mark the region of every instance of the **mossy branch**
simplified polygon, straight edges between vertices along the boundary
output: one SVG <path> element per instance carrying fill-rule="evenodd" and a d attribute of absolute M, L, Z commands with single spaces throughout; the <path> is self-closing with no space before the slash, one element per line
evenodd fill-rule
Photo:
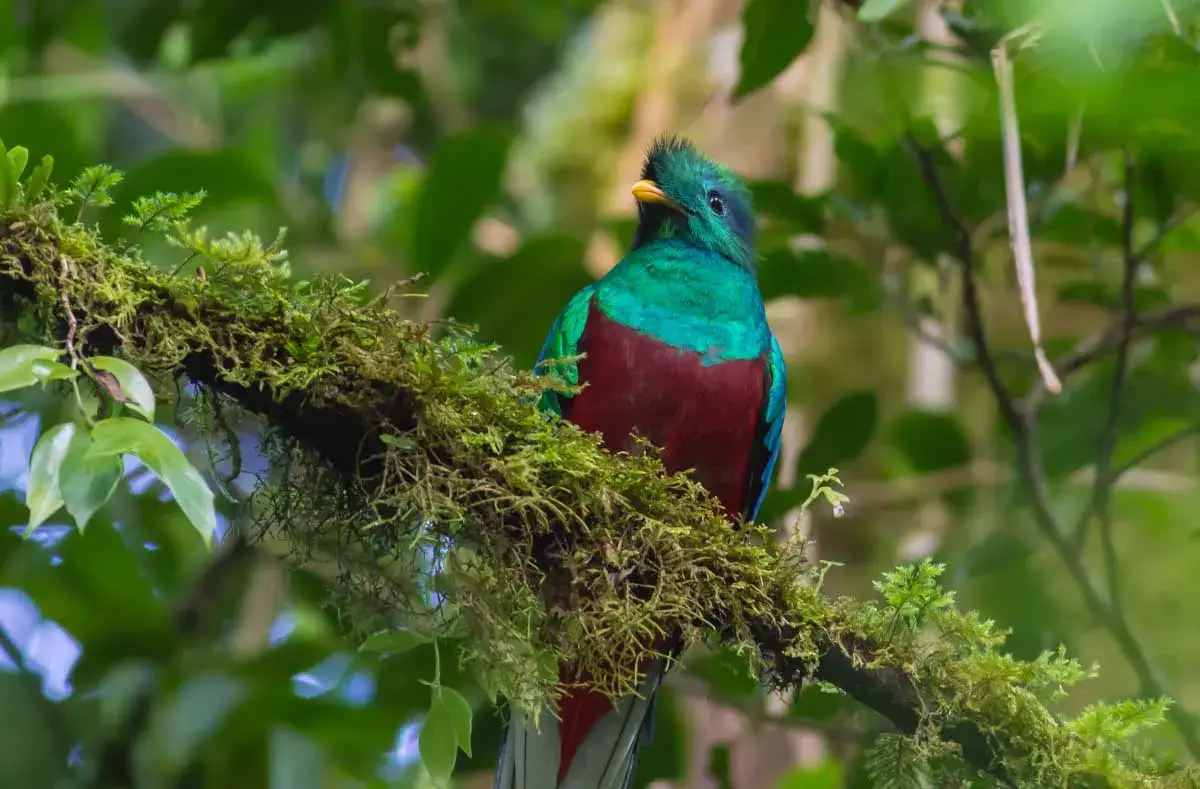
<path fill-rule="evenodd" d="M 443 330 L 404 320 L 360 285 L 335 276 L 297 284 L 289 275 L 282 249 L 243 235 L 212 242 L 175 216 L 155 224 L 203 268 L 199 277 L 175 264 L 151 265 L 134 249 L 119 250 L 57 212 L 71 193 L 55 194 L 38 203 L 0 211 L 0 318 L 62 344 L 70 326 L 76 353 L 123 355 L 167 389 L 182 377 L 266 420 L 275 477 L 260 493 L 255 538 L 281 547 L 293 562 L 330 573 L 339 609 L 364 633 L 399 625 L 461 640 L 464 654 L 489 689 L 531 709 L 551 695 L 559 662 L 581 663 L 597 688 L 616 695 L 635 687 L 628 660 L 652 637 L 679 627 L 689 641 L 718 640 L 745 651 L 771 684 L 794 688 L 809 680 L 827 681 L 887 718 L 918 745 L 916 752 L 945 766 L 967 763 L 1003 782 L 1024 786 L 1189 785 L 1192 770 L 1162 771 L 1128 742 L 1128 735 L 1161 719 L 1167 701 L 1092 706 L 1076 719 L 1059 716 L 1047 706 L 1089 673 L 1059 651 L 1025 663 L 1000 652 L 1005 635 L 973 614 L 961 614 L 937 582 L 939 567 L 928 562 L 891 572 L 879 584 L 881 601 L 829 598 L 820 591 L 826 567 L 813 565 L 792 549 L 777 549 L 763 526 L 731 527 L 713 501 L 686 477 L 667 477 L 653 455 L 614 457 L 573 426 L 546 419 L 532 404 L 547 382 L 508 367 L 503 357 L 452 324 Z"/>

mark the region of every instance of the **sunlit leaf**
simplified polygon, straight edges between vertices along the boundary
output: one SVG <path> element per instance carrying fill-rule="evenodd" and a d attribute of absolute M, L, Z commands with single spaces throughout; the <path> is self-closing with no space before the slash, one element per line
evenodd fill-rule
<path fill-rule="evenodd" d="M 452 723 L 455 731 L 457 745 L 467 756 L 471 756 L 471 741 L 473 713 L 467 700 L 457 691 L 452 688 L 443 686 L 440 691 L 440 701 L 446 708 L 446 712 Z"/>
<path fill-rule="evenodd" d="M 53 169 L 53 156 L 45 155 L 30 174 L 23 187 L 24 191 L 24 198 L 30 202 L 40 196 L 47 186 Z"/>
<path fill-rule="evenodd" d="M 211 542 L 216 525 L 213 495 L 202 476 L 167 435 L 153 425 L 139 419 L 115 417 L 98 422 L 92 432 L 93 445 L 90 455 L 97 456 L 133 454 L 157 475 L 171 491 L 181 509 L 207 542 Z"/>
<path fill-rule="evenodd" d="M 59 486 L 60 470 L 75 433 L 75 424 L 63 423 L 50 428 L 39 439 L 31 453 L 26 503 L 30 511 L 26 535 L 32 532 L 63 505 Z"/>
<path fill-rule="evenodd" d="M 121 401 L 149 421 L 153 423 L 156 405 L 155 395 L 149 382 L 136 367 L 122 359 L 109 356 L 95 356 L 88 359 L 92 366 L 99 370 L 107 371 L 115 377 L 125 398 Z"/>
<path fill-rule="evenodd" d="M 784 775 L 777 785 L 779 789 L 841 789 L 844 785 L 844 769 L 840 763 L 833 759 L 827 758 L 818 765 L 796 769 Z"/>
<path fill-rule="evenodd" d="M 909 2 L 909 0 L 866 0 L 859 8 L 857 16 L 861 22 L 877 22 L 898 10 Z"/>
<path fill-rule="evenodd" d="M 0 350 L 0 393 L 35 385 L 39 381 L 34 366 L 35 362 L 55 360 L 61 353 L 57 350 L 49 347 L 25 344 L 18 344 Z"/>
<path fill-rule="evenodd" d="M 34 375 L 43 385 L 52 382 L 62 380 L 70 380 L 78 377 L 79 371 L 57 361 L 38 359 L 32 363 L 32 371 Z"/>
<path fill-rule="evenodd" d="M 66 508 L 79 530 L 83 530 L 92 517 L 109 499 L 115 491 L 122 475 L 123 467 L 119 457 L 112 455 L 91 455 L 92 441 L 87 433 L 77 432 L 61 465 L 59 480 L 59 489 Z"/>

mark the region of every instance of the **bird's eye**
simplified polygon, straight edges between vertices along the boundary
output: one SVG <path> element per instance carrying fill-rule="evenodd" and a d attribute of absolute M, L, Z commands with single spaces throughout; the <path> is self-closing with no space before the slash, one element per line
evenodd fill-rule
<path fill-rule="evenodd" d="M 708 196 L 708 203 L 711 210 L 719 216 L 723 216 L 725 213 L 725 204 L 722 198 L 716 191 L 711 191 Z"/>

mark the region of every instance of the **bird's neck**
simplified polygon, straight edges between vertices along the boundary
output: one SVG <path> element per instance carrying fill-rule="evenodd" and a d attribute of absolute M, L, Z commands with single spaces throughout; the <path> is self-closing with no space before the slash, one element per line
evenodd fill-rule
<path fill-rule="evenodd" d="M 720 359 L 754 358 L 760 354 L 769 338 L 762 299 L 753 273 L 718 254 L 675 239 L 664 239 L 649 243 L 634 250 L 597 284 L 598 305 L 611 318 L 678 347 L 709 353 L 713 347 L 719 348 Z"/>

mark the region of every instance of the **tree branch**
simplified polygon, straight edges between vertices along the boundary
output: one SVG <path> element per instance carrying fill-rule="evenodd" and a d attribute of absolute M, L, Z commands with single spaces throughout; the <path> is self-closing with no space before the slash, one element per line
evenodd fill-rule
<path fill-rule="evenodd" d="M 1168 680 L 1135 635 L 1120 609 L 1103 598 L 1069 535 L 1052 509 L 1048 484 L 1038 451 L 1034 416 L 1045 392 L 1044 383 L 1038 383 L 1023 407 L 1016 402 L 1000 377 L 986 337 L 975 280 L 973 251 L 968 230 L 956 211 L 929 150 L 912 143 L 914 155 L 950 232 L 954 251 L 964 268 L 964 304 L 968 331 L 977 349 L 979 360 L 1001 416 L 1013 435 L 1020 475 L 1030 497 L 1032 513 L 1039 530 L 1055 549 L 1079 589 L 1087 608 L 1110 633 L 1137 676 L 1142 696 L 1176 698 Z M 1191 321 L 1200 313 L 1200 307 L 1192 305 L 1162 310 L 1150 320 L 1133 321 L 1133 312 L 1126 313 L 1117 322 L 1086 341 L 1056 367 L 1063 376 L 1114 347 L 1125 354 L 1134 328 L 1163 327 Z M 1193 756 L 1200 757 L 1200 731 L 1189 712 L 1174 703 L 1167 713 Z"/>
<path fill-rule="evenodd" d="M 429 567 L 428 547 L 447 569 L 445 593 L 455 602 L 458 626 L 471 634 L 465 657 L 513 702 L 529 703 L 550 686 L 537 664 L 544 655 L 592 666 L 600 690 L 627 693 L 636 678 L 613 673 L 632 654 L 614 649 L 660 627 L 679 627 L 694 640 L 703 632 L 757 653 L 772 683 L 793 688 L 812 678 L 830 682 L 911 734 L 932 754 L 948 746 L 980 770 L 1017 785 L 1096 785 L 1095 765 L 1107 765 L 1110 780 L 1141 774 L 1122 760 L 1122 743 L 1083 736 L 1045 706 L 1046 700 L 1086 674 L 1076 664 L 1053 656 L 1025 664 L 997 651 L 1004 638 L 972 614 L 957 614 L 945 596 L 924 619 L 879 602 L 827 597 L 819 592 L 823 570 L 778 550 L 758 526 L 731 527 L 712 498 L 683 476 L 666 477 L 655 457 L 613 457 L 573 426 L 546 420 L 531 404 L 546 383 L 516 372 L 458 331 L 438 339 L 430 326 L 404 321 L 376 300 L 365 302 L 354 284 L 326 278 L 297 289 L 270 258 L 221 267 L 204 280 L 176 277 L 112 249 L 81 225 L 63 223 L 49 203 L 0 217 L 0 320 L 33 313 L 56 341 L 74 320 L 80 354 L 121 353 L 153 378 L 168 384 L 182 375 L 267 420 L 284 480 L 261 492 L 265 522 L 255 538 L 284 544 L 293 564 L 331 567 L 338 600 L 349 619 L 368 632 L 403 620 L 430 628 L 444 612 L 415 608 L 409 548 Z M 981 327 L 973 277 L 967 277 L 973 341 L 1020 439 L 1024 424 L 999 378 Z M 62 249 L 73 253 L 68 279 L 60 282 Z M 570 595 L 570 606 L 545 606 L 545 595 Z M 969 238 L 955 221 L 964 259 L 970 261 Z M 1111 624 L 1124 647 L 1128 637 L 1119 618 Z M 63 312 L 62 288 L 70 290 L 71 314 Z"/>

